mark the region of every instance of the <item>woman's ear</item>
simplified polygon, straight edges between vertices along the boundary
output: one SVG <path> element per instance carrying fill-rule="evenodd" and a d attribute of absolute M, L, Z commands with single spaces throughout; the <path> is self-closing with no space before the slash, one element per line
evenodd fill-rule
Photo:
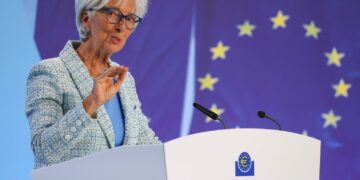
<path fill-rule="evenodd" d="M 81 19 L 84 27 L 88 32 L 90 29 L 90 19 L 88 14 L 87 11 L 83 11 L 81 14 Z"/>

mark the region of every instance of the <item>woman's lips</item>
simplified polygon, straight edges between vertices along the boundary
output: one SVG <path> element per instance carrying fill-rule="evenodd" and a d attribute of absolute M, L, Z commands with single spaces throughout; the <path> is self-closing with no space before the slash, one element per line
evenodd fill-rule
<path fill-rule="evenodd" d="M 121 39 L 117 37 L 113 36 L 111 38 L 112 43 L 116 44 L 120 44 L 121 43 Z"/>

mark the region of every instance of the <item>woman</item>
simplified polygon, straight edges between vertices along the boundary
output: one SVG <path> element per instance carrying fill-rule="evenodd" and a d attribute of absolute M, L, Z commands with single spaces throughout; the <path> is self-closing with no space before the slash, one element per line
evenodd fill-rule
<path fill-rule="evenodd" d="M 147 9 L 147 0 L 76 0 L 76 21 L 81 40 L 81 42 L 69 41 L 61 52 L 59 57 L 42 61 L 33 67 L 29 75 L 27 85 L 26 112 L 31 130 L 31 143 L 35 158 L 35 169 L 86 155 L 118 146 L 125 145 L 158 144 L 160 142 L 148 125 L 148 120 L 141 110 L 133 79 L 126 66 L 120 66 L 110 60 L 111 55 L 121 50 L 129 37 L 140 22 Z"/>

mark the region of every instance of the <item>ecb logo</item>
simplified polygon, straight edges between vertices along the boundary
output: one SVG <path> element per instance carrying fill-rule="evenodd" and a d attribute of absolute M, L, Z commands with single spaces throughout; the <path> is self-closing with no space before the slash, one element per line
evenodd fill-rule
<path fill-rule="evenodd" d="M 254 171 L 255 165 L 253 160 L 252 162 L 250 155 L 246 152 L 242 152 L 239 157 L 238 161 L 235 161 L 235 172 L 236 176 L 254 176 Z"/>

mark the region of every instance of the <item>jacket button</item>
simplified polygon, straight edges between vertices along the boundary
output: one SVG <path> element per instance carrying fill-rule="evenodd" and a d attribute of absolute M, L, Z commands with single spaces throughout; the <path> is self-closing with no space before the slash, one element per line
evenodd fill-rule
<path fill-rule="evenodd" d="M 76 123 L 77 126 L 81 126 L 82 122 L 79 120 L 77 120 Z"/>
<path fill-rule="evenodd" d="M 76 128 L 75 127 L 71 127 L 70 130 L 71 132 L 75 133 L 76 132 Z"/>
<path fill-rule="evenodd" d="M 71 136 L 69 135 L 65 135 L 65 137 L 63 137 L 67 140 L 70 140 L 71 138 Z"/>

